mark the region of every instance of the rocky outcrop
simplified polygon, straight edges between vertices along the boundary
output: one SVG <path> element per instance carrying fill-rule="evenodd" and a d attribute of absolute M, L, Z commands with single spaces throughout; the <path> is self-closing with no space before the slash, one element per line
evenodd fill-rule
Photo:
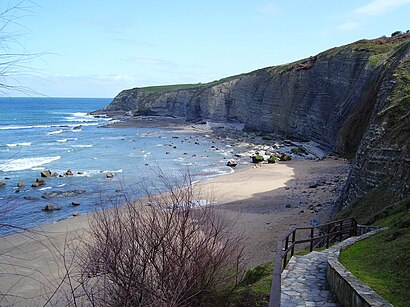
<path fill-rule="evenodd" d="M 352 169 L 339 204 L 342 207 L 365 195 L 368 191 L 376 189 L 383 185 L 384 193 L 389 193 L 390 202 L 402 199 L 410 191 L 410 71 L 410 47 L 408 43 L 398 51 L 398 56 L 389 59 L 390 63 L 380 81 L 380 86 L 375 99 L 374 107 L 371 111 L 370 121 L 353 162 Z"/>
<path fill-rule="evenodd" d="M 332 152 L 350 158 L 354 158 L 353 169 L 348 181 L 341 203 L 350 202 L 387 179 L 396 184 L 391 185 L 399 194 L 408 193 L 409 181 L 409 108 L 408 97 L 410 74 L 408 74 L 410 33 L 371 40 L 362 40 L 349 45 L 331 49 L 310 58 L 286 65 L 265 68 L 249 73 L 224 79 L 206 84 L 167 86 L 129 89 L 121 92 L 104 111 L 129 111 L 135 115 L 151 115 L 184 117 L 190 121 L 201 121 L 242 123 L 248 128 L 270 132 L 284 138 L 316 142 L 328 153 Z"/>

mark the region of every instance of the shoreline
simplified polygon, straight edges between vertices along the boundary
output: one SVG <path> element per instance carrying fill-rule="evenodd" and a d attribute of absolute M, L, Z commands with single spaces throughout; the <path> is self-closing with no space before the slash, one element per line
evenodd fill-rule
<path fill-rule="evenodd" d="M 200 191 L 199 198 L 209 200 L 211 195 L 215 211 L 221 218 L 229 222 L 235 222 L 232 230 L 236 233 L 244 233 L 244 254 L 246 267 L 251 268 L 264 262 L 273 261 L 277 240 L 288 228 L 327 221 L 331 213 L 333 201 L 336 199 L 348 173 L 349 165 L 346 160 L 331 158 L 299 159 L 271 164 L 250 165 L 242 165 L 231 173 L 204 179 L 194 184 L 194 189 Z M 12 287 L 10 292 L 25 297 L 18 305 L 27 305 L 27 299 L 50 292 L 60 276 L 61 264 L 50 251 L 61 252 L 65 243 L 76 246 L 81 242 L 81 237 L 89 228 L 89 222 L 92 212 L 78 216 L 43 225 L 28 232 L 7 235 L 0 238 L 0 255 L 4 260 L 0 265 L 0 270 L 11 274 L 0 282 L 0 293 L 5 293 Z M 255 145 L 252 139 L 235 140 L 229 131 L 225 137 L 209 129 L 205 129 L 205 124 L 180 125 L 177 120 L 172 124 L 157 128 L 170 128 L 183 133 L 200 133 L 229 145 L 238 147 L 241 152 L 263 145 Z M 114 128 L 129 127 L 135 123 L 115 123 Z"/>

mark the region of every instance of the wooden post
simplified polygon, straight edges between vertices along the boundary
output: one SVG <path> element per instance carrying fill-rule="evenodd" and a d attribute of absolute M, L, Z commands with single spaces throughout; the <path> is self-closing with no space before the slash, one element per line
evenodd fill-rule
<path fill-rule="evenodd" d="M 328 224 L 327 227 L 327 233 L 326 244 L 326 248 L 329 248 L 329 244 L 330 234 L 331 224 Z"/>
<path fill-rule="evenodd" d="M 282 257 L 282 243 L 283 243 L 280 239 L 278 242 L 277 252 L 275 257 L 273 274 L 272 283 L 269 302 L 269 307 L 280 307 L 281 303 L 281 279 Z"/>
<path fill-rule="evenodd" d="M 339 225 L 340 224 L 339 228 L 340 226 L 340 231 L 339 240 L 341 243 L 343 239 L 343 221 L 344 220 L 340 221 Z"/>
<path fill-rule="evenodd" d="M 291 258 L 294 254 L 294 249 L 295 245 L 294 245 L 296 233 L 296 229 L 294 229 L 294 231 L 292 233 L 292 245 L 291 254 Z"/>
<path fill-rule="evenodd" d="M 311 230 L 310 239 L 311 239 L 310 244 L 310 252 L 314 251 L 313 250 L 313 241 L 314 233 L 314 229 L 312 226 Z"/>

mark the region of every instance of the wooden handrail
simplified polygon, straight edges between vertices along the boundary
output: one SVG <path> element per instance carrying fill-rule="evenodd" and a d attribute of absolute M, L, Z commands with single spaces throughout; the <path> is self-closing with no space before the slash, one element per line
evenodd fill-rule
<path fill-rule="evenodd" d="M 291 229 L 288 233 L 278 240 L 277 252 L 275 257 L 274 268 L 271 291 L 269 303 L 269 307 L 279 307 L 281 299 L 281 272 L 285 269 L 288 262 L 287 259 L 289 251 L 292 257 L 294 254 L 295 245 L 309 242 L 309 248 L 311 252 L 315 246 L 315 241 L 326 239 L 325 245 L 323 241 L 322 243 L 328 248 L 330 244 L 338 239 L 341 241 L 345 238 L 358 234 L 357 223 L 354 218 L 347 218 L 315 226 L 305 227 L 299 227 Z M 297 233 L 299 233 L 303 231 L 306 237 L 306 232 L 310 233 L 309 234 L 308 238 L 296 239 Z M 315 236 L 315 230 L 320 232 Z"/>

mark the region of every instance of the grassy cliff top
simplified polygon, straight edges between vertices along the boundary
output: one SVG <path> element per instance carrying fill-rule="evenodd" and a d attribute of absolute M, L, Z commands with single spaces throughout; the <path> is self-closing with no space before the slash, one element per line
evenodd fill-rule
<path fill-rule="evenodd" d="M 406 41 L 410 40 L 410 33 L 402 33 L 391 37 L 382 37 L 369 40 L 363 39 L 345 46 L 337 47 L 324 52 L 322 53 L 330 53 L 330 54 L 343 48 L 350 48 L 357 51 L 366 51 L 374 55 L 384 54 L 389 52 L 402 43 Z M 231 76 L 206 83 L 186 84 L 162 85 L 136 88 L 148 95 L 161 93 L 172 92 L 182 90 L 190 90 L 203 89 L 239 78 L 242 76 L 253 74 L 265 69 L 282 68 L 292 67 L 297 63 L 310 60 L 309 59 L 305 59 L 296 62 L 282 65 L 268 67 L 260 69 L 247 73 Z"/>

